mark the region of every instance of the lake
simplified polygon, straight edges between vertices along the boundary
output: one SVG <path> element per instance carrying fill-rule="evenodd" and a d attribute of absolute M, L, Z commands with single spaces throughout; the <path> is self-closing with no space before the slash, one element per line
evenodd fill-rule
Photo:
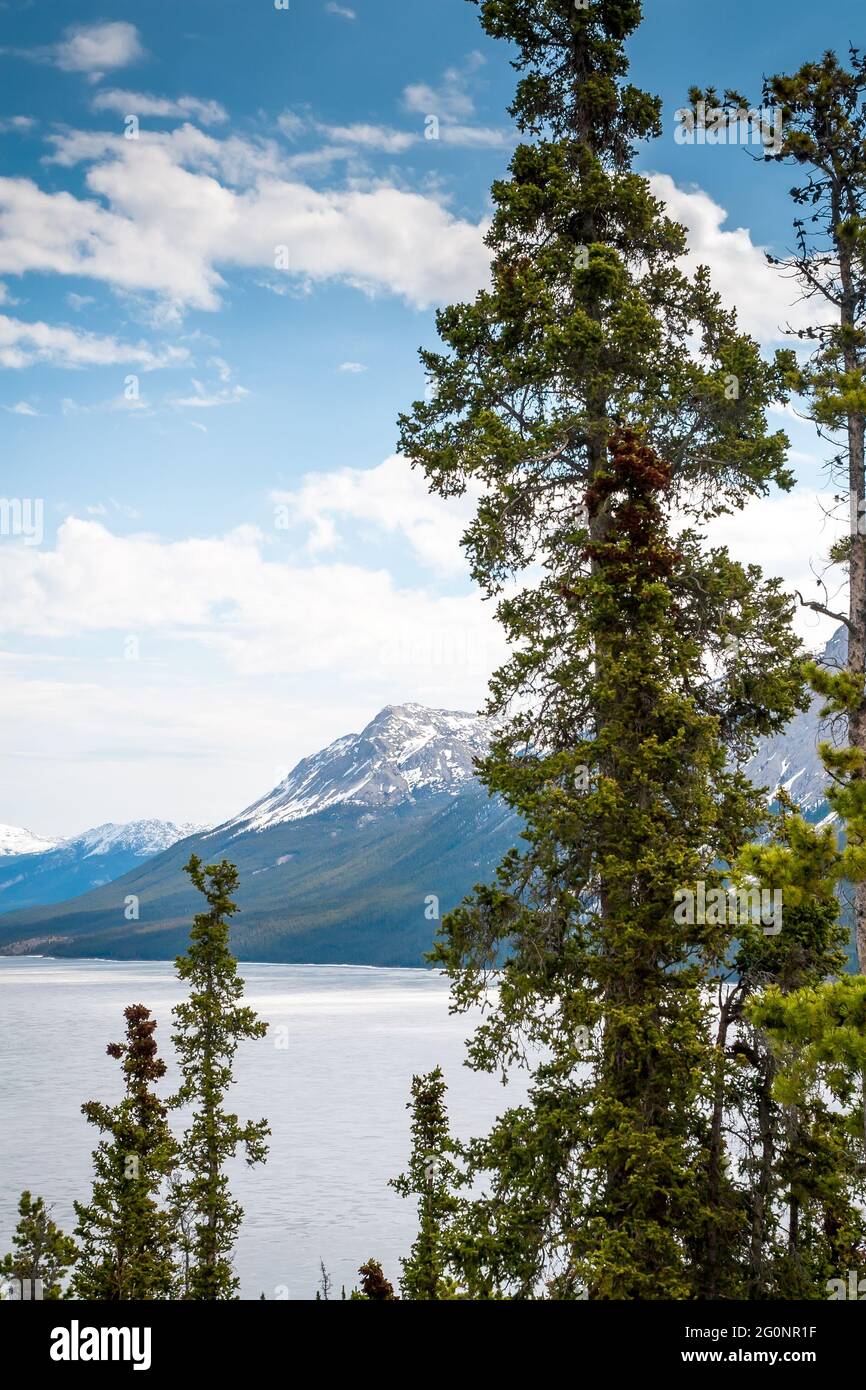
<path fill-rule="evenodd" d="M 412 1075 L 442 1065 L 448 1085 L 452 1130 L 461 1137 L 484 1132 L 500 1110 L 522 1098 L 522 1090 L 470 1072 L 463 1064 L 472 1018 L 448 1014 L 448 981 L 426 970 L 327 966 L 289 966 L 243 963 L 248 1001 L 271 1026 L 269 1037 L 239 1049 L 230 1106 L 242 1120 L 268 1117 L 272 1130 L 268 1163 L 250 1170 L 242 1161 L 232 1165 L 232 1189 L 246 1211 L 235 1260 L 243 1298 L 315 1298 L 321 1258 L 333 1280 L 333 1298 L 356 1285 L 358 1266 L 371 1257 L 380 1260 L 394 1285 L 416 1229 L 414 1206 L 387 1187 L 387 1179 L 401 1171 L 409 1152 L 407 1103 Z M 91 1178 L 90 1155 L 98 1136 L 79 1111 L 87 1099 L 118 1100 L 121 1090 L 120 1065 L 105 1054 L 106 1044 L 124 1038 L 123 1007 L 134 1002 L 149 1006 L 158 1020 L 159 1050 L 170 1066 L 165 1093 L 176 1078 L 171 1051 L 171 1007 L 183 996 L 171 964 L 0 958 L 0 1253 L 7 1251 L 21 1189 L 28 1187 L 54 1207 L 53 1216 L 68 1233 L 74 1226 L 73 1199 L 87 1199 Z"/>

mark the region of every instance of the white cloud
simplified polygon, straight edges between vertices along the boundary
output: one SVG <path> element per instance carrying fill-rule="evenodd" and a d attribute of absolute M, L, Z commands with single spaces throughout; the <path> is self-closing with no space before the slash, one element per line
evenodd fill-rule
<path fill-rule="evenodd" d="M 351 374 L 359 374 L 364 373 L 367 369 L 365 365 L 361 363 L 352 361 L 346 361 L 339 365 L 338 371 Z"/>
<path fill-rule="evenodd" d="M 788 593 L 800 592 L 805 599 L 818 600 L 835 612 L 847 604 L 844 576 L 840 568 L 827 569 L 826 558 L 833 543 L 848 532 L 849 522 L 830 492 L 815 492 L 798 488 L 791 492 L 753 499 L 741 512 L 715 519 L 707 529 L 711 544 L 726 545 L 734 559 L 744 564 L 758 563 L 765 575 L 780 577 Z M 798 607 L 794 626 L 811 648 L 825 642 L 839 624 Z M 816 584 L 816 574 L 826 580 L 829 596 Z"/>
<path fill-rule="evenodd" d="M 90 24 L 79 24 L 66 27 L 62 41 L 55 44 L 29 49 L 5 48 L 0 51 L 42 63 L 49 63 L 64 71 L 83 74 L 92 82 L 98 81 L 105 73 L 127 67 L 145 56 L 136 26 L 126 21 L 113 21 Z"/>
<path fill-rule="evenodd" d="M 377 125 L 359 123 L 347 126 L 316 125 L 316 129 L 335 144 L 313 153 L 319 162 L 339 157 L 341 145 L 349 145 L 355 148 L 393 154 L 400 153 L 425 142 L 425 135 L 420 131 L 408 131 Z M 437 137 L 442 143 L 466 148 L 504 148 L 514 144 L 516 139 L 514 131 L 462 124 L 453 124 L 441 120 Z"/>
<path fill-rule="evenodd" d="M 175 99 L 158 97 L 150 94 L 114 89 L 97 92 L 91 104 L 96 111 L 111 110 L 125 116 L 132 114 L 143 117 L 192 119 L 206 125 L 222 123 L 228 119 L 228 113 L 217 100 L 204 100 L 189 96 L 183 96 Z"/>
<path fill-rule="evenodd" d="M 167 542 L 150 535 L 119 536 L 94 517 L 65 520 L 52 547 L 0 546 L 0 626 L 6 634 L 6 652 L 0 651 L 0 722 L 6 733 L 1 761 L 4 792 L 18 819 L 67 833 L 104 820 L 154 815 L 209 820 L 232 814 L 278 781 L 288 765 L 344 733 L 361 728 L 383 705 L 410 700 L 447 708 L 479 708 L 490 673 L 505 657 L 501 636 L 489 608 L 476 597 L 441 597 L 434 589 L 401 587 L 386 570 L 345 563 L 304 562 L 286 534 L 243 528 L 227 536 Z M 123 660 L 128 636 L 138 638 L 140 660 Z M 26 656 L 12 649 L 31 634 Z M 44 785 L 51 785 L 51 807 L 45 807 Z M 76 657 L 66 659 L 73 638 Z"/>
<path fill-rule="evenodd" d="M 347 126 L 337 126 L 317 124 L 316 129 L 328 138 L 338 144 L 343 143 L 388 153 L 400 153 L 417 143 L 421 137 L 415 132 L 400 131 L 393 128 L 374 124 L 355 123 Z"/>
<path fill-rule="evenodd" d="M 232 268 L 272 272 L 279 246 L 287 247 L 291 286 L 338 280 L 371 293 L 387 291 L 418 307 L 471 296 L 488 280 L 489 257 L 482 239 L 487 226 L 458 218 L 432 196 L 379 184 L 323 189 L 306 184 L 274 141 L 218 140 L 188 124 L 172 132 L 145 132 L 139 141 L 126 141 L 118 133 L 70 131 L 56 136 L 55 160 L 66 166 L 85 161 L 88 199 L 65 192 L 46 192 L 28 179 L 0 179 L 0 274 L 19 274 L 31 270 L 95 278 L 122 291 L 155 295 L 170 316 L 190 307 L 215 311 L 225 290 L 225 276 Z M 654 175 L 653 190 L 689 229 L 689 264 L 707 263 L 719 292 L 739 307 L 743 326 L 765 342 L 776 341 L 785 322 L 803 323 L 811 310 L 795 303 L 796 289 L 769 266 L 746 228 L 725 229 L 726 211 L 701 189 L 681 190 L 668 175 Z M 417 137 L 388 127 L 359 124 L 333 128 L 331 136 L 357 148 L 396 148 Z M 510 134 L 456 121 L 440 127 L 443 141 L 494 145 L 511 138 Z M 459 95 L 466 75 L 452 69 L 443 84 L 450 111 L 471 109 L 471 98 Z M 415 88 L 411 100 L 422 110 L 428 103 Z M 322 150 L 291 158 L 321 160 Z M 341 145 L 330 143 L 328 151 L 339 155 Z"/>
<path fill-rule="evenodd" d="M 403 105 L 409 111 L 421 115 L 426 119 L 434 115 L 438 122 L 437 139 L 448 145 L 470 148 L 505 148 L 516 143 L 517 136 L 514 129 L 499 129 L 468 124 L 469 118 L 475 114 L 475 103 L 469 89 L 471 79 L 485 61 L 482 55 L 476 52 L 469 55 L 464 65 L 447 69 L 438 85 L 416 83 L 407 85 L 403 92 Z"/>
<path fill-rule="evenodd" d="M 244 674 L 290 674 L 296 678 L 316 675 L 346 683 L 363 683 L 399 698 L 408 687 L 421 701 L 433 693 L 450 702 L 464 698 L 468 679 L 477 690 L 504 650 L 489 609 L 477 595 L 450 597 L 398 586 L 387 572 L 344 563 L 306 564 L 265 558 L 265 537 L 254 528 L 242 527 L 225 537 L 164 542 L 150 535 L 116 536 L 98 521 L 69 518 L 59 526 L 55 549 L 18 546 L 0 547 L 0 624 L 6 632 L 53 639 L 98 633 L 133 633 L 197 644 Z"/>
<path fill-rule="evenodd" d="M 37 123 L 34 118 L 23 115 L 14 116 L 0 119 L 0 133 L 7 133 L 11 132 L 25 134 L 35 127 Z"/>
<path fill-rule="evenodd" d="M 517 136 L 514 130 L 456 124 L 441 123 L 439 129 L 439 138 L 443 143 L 466 148 L 490 148 L 500 149 L 507 148 L 517 143 Z"/>
<path fill-rule="evenodd" d="M 754 244 L 748 228 L 723 229 L 729 215 L 709 194 L 699 189 L 683 190 L 666 174 L 654 174 L 649 178 L 653 193 L 666 204 L 670 216 L 687 227 L 689 246 L 687 264 L 693 268 L 702 263 L 710 268 L 713 285 L 727 305 L 737 306 L 740 326 L 764 343 L 778 343 L 784 336 L 785 325 L 789 323 L 799 327 L 815 321 L 816 307 L 798 302 L 798 288 L 767 263 L 764 247 Z"/>
<path fill-rule="evenodd" d="M 76 25 L 66 29 L 64 40 L 52 49 L 53 60 L 58 67 L 66 71 L 84 73 L 94 81 L 105 72 L 129 66 L 145 55 L 136 26 L 123 20 L 89 25 Z"/>
<path fill-rule="evenodd" d="M 208 359 L 208 364 L 216 370 L 221 381 L 227 382 L 231 379 L 232 373 L 232 369 L 228 363 L 222 358 L 215 356 Z"/>
<path fill-rule="evenodd" d="M 150 402 L 142 395 L 129 397 L 125 392 L 121 394 L 102 401 L 86 404 L 81 404 L 70 398 L 64 398 L 61 403 L 62 415 L 67 416 L 114 413 L 133 414 L 149 414 L 153 412 Z"/>
<path fill-rule="evenodd" d="M 461 121 L 474 114 L 475 104 L 468 88 L 471 77 L 484 63 L 484 57 L 476 52 L 470 55 L 462 68 L 454 66 L 447 68 L 437 86 L 421 82 L 407 85 L 403 93 L 403 103 L 408 110 L 424 115 L 435 114 L 442 120 Z"/>
<path fill-rule="evenodd" d="M 40 271 L 95 278 L 123 291 L 149 292 L 177 310 L 189 307 L 211 310 L 218 308 L 227 268 L 274 269 L 278 246 L 287 246 L 292 280 L 341 281 L 370 293 L 388 291 L 419 307 L 473 295 L 488 279 L 490 257 L 482 242 L 487 223 L 474 224 L 457 218 L 432 197 L 384 186 L 323 191 L 276 173 L 277 152 L 269 146 L 251 146 L 240 140 L 219 142 L 187 125 L 170 136 L 145 134 L 138 142 L 98 133 L 74 133 L 58 139 L 58 158 L 67 164 L 83 158 L 94 160 L 85 177 L 92 199 L 80 199 L 67 192 L 47 193 L 28 179 L 0 179 L 0 274 Z M 242 177 L 246 186 L 234 189 L 229 183 Z"/>
<path fill-rule="evenodd" d="M 351 8 L 336 2 L 336 0 L 329 0 L 325 7 L 328 12 L 334 14 L 349 20 L 355 20 L 357 17 L 356 11 Z"/>
<path fill-rule="evenodd" d="M 445 500 L 429 491 L 423 475 L 400 456 L 393 455 L 375 468 L 365 470 L 348 467 L 330 472 L 305 474 L 297 491 L 275 492 L 272 499 L 285 509 L 290 522 L 309 530 L 308 548 L 311 554 L 331 550 L 341 545 L 337 522 L 357 522 L 369 529 L 405 537 L 420 563 L 443 574 L 467 575 L 467 563 L 460 546 L 461 537 L 473 514 L 476 494 Z"/>
<path fill-rule="evenodd" d="M 296 140 L 309 126 L 309 121 L 307 117 L 296 112 L 287 109 L 281 113 L 277 120 L 277 127 L 288 140 Z"/>
<path fill-rule="evenodd" d="M 103 336 L 39 322 L 25 322 L 0 314 L 0 365 L 9 368 L 24 368 L 38 361 L 62 367 L 95 367 L 122 364 L 136 365 L 146 371 L 178 365 L 189 358 L 185 348 L 172 347 L 156 350 L 144 342 L 136 344 L 122 343 L 112 336 Z"/>
<path fill-rule="evenodd" d="M 240 385 L 213 390 L 209 390 L 200 380 L 193 380 L 194 395 L 172 399 L 169 403 L 179 408 L 209 408 L 238 403 L 251 393 Z"/>
<path fill-rule="evenodd" d="M 3 407 L 7 412 L 21 416 L 30 417 L 37 417 L 40 413 L 26 401 L 20 401 L 12 406 L 5 406 Z"/>

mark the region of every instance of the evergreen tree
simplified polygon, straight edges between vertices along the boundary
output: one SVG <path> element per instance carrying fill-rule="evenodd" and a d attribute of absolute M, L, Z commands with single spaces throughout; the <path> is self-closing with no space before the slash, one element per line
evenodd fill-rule
<path fill-rule="evenodd" d="M 778 794 L 780 806 L 764 841 L 744 848 L 735 871 L 741 890 L 772 883 L 784 903 L 783 921 L 768 935 L 760 922 L 744 921 L 718 1001 L 717 1080 L 713 1120 L 714 1148 L 733 1176 L 727 1190 L 723 1251 L 710 1242 L 705 1255 L 704 1297 L 774 1298 L 825 1298 L 827 1278 L 836 1271 L 841 1245 L 856 1225 L 864 1187 L 848 1119 L 832 1101 L 826 1078 L 819 1078 L 794 1101 L 780 1068 L 799 1071 L 806 1048 L 802 1039 L 791 1036 L 783 1049 L 777 1027 L 775 999 L 801 1013 L 801 1002 L 845 971 L 847 931 L 841 920 L 836 890 L 844 869 L 833 826 L 811 826 L 783 791 Z M 726 1153 L 724 1135 L 731 1136 Z"/>
<path fill-rule="evenodd" d="M 787 1280 L 796 1292 L 780 1296 L 821 1296 L 827 1280 L 866 1268 L 866 1055 L 863 1011 L 866 980 L 844 974 L 847 928 L 839 922 L 838 895 L 843 884 L 866 877 L 866 812 L 857 781 L 845 776 L 858 761 L 857 750 L 823 742 L 818 748 L 832 781 L 827 798 L 843 818 L 847 835 L 843 839 L 836 822 L 813 827 L 799 816 L 788 816 L 785 834 L 769 844 L 749 846 L 741 856 L 743 868 L 760 879 L 771 877 L 784 886 L 785 900 L 809 929 L 808 941 L 801 941 L 797 970 L 764 977 L 765 989 L 749 1002 L 745 1016 L 766 1035 L 768 1045 L 764 1116 L 769 1123 L 775 1101 L 786 1116 L 787 1154 L 783 1143 L 776 1167 L 786 1186 Z M 821 715 L 838 720 L 859 701 L 860 678 L 848 670 L 831 671 L 807 662 L 811 683 L 826 699 Z M 791 949 L 797 944 L 790 931 L 791 910 L 786 908 L 786 938 Z M 771 1190 L 769 1162 L 764 1189 Z"/>
<path fill-rule="evenodd" d="M 167 1105 L 159 1099 L 151 1087 L 165 1075 L 166 1065 L 158 1056 L 155 1036 L 156 1023 L 145 1006 L 138 1004 L 125 1008 L 126 1042 L 107 1046 L 108 1054 L 122 1063 L 125 1085 L 124 1098 L 114 1107 L 93 1100 L 82 1105 L 82 1113 L 104 1135 L 93 1155 L 95 1176 L 90 1203 L 75 1203 L 79 1252 L 71 1290 L 76 1298 L 102 1301 L 163 1299 L 170 1296 L 173 1284 L 172 1225 L 164 1204 L 162 1188 L 175 1163 L 176 1147 L 167 1122 Z"/>
<path fill-rule="evenodd" d="M 34 1198 L 26 1189 L 21 1195 L 18 1206 L 19 1220 L 12 1238 L 13 1250 L 0 1260 L 0 1285 L 14 1285 L 12 1296 L 16 1299 L 36 1299 L 59 1300 L 62 1296 L 62 1280 L 76 1257 L 75 1242 L 66 1236 L 51 1218 L 50 1211 L 41 1197 Z"/>
<path fill-rule="evenodd" d="M 409 1255 L 402 1263 L 401 1293 L 405 1300 L 434 1300 L 453 1297 L 453 1286 L 447 1275 L 448 1258 L 447 1247 L 448 1227 L 458 1205 L 451 1189 L 457 1172 L 449 1157 L 451 1145 L 445 1100 L 446 1086 L 441 1068 L 437 1067 L 427 1075 L 413 1077 L 408 1107 L 412 1113 L 412 1149 L 408 1171 L 391 1181 L 391 1185 L 405 1197 L 418 1195 L 419 1231 Z"/>
<path fill-rule="evenodd" d="M 626 83 L 625 40 L 642 18 L 638 0 L 596 0 L 586 8 L 561 0 L 480 0 L 484 30 L 517 44 L 520 79 L 512 112 L 529 142 L 517 147 L 508 180 L 493 185 L 492 288 L 436 316 L 445 351 L 420 354 L 436 389 L 401 420 L 401 448 L 443 497 L 476 488 L 482 497 L 465 539 L 474 576 L 497 608 L 515 654 L 492 681 L 489 711 L 502 724 L 481 776 L 525 821 L 525 847 L 508 854 L 496 878 L 444 921 L 435 957 L 452 975 L 458 1008 L 481 1002 L 491 969 L 499 967 L 498 1001 L 470 1044 L 471 1065 L 506 1072 L 534 1046 L 544 1051 L 528 1099 L 466 1150 L 466 1182 L 487 1174 L 490 1190 L 462 1215 L 460 1280 L 472 1297 L 688 1298 L 704 1287 L 707 1246 L 736 1199 L 728 1166 L 711 1135 L 717 1056 L 707 984 L 732 944 L 724 922 L 674 920 L 674 896 L 683 885 L 716 884 L 767 812 L 738 769 L 759 735 L 781 727 L 804 699 L 790 605 L 777 584 L 705 547 L 695 532 L 671 536 L 668 520 L 675 502 L 699 520 L 739 506 L 774 482 L 789 487 L 785 436 L 766 433 L 765 407 L 784 393 L 789 356 L 767 364 L 714 294 L 705 270 L 690 279 L 679 266 L 686 238 L 632 168 L 632 144 L 659 131 L 659 102 Z"/>
<path fill-rule="evenodd" d="M 791 358 L 787 384 L 803 398 L 807 414 L 836 451 L 830 462 L 833 474 L 845 487 L 851 522 L 848 538 L 833 548 L 830 558 L 847 566 L 849 581 L 847 613 L 829 608 L 830 598 L 802 600 L 805 605 L 844 624 L 847 632 L 847 670 L 850 676 L 845 709 L 850 749 L 836 769 L 835 808 L 849 824 L 849 837 L 855 835 L 866 805 L 866 448 L 866 121 L 866 58 L 852 46 L 847 68 L 832 51 L 791 74 L 776 74 L 763 81 L 763 102 L 774 106 L 781 121 L 781 139 L 765 147 L 764 160 L 796 166 L 803 176 L 789 194 L 803 214 L 794 220 L 796 251 L 788 258 L 767 257 L 782 273 L 797 283 L 805 300 L 819 309 L 820 323 L 791 332 L 810 351 L 804 359 Z M 858 874 L 854 894 L 855 941 L 861 974 L 866 972 L 866 873 Z M 720 104 L 715 90 L 690 92 L 732 115 L 748 105 L 740 94 L 728 90 Z"/>
<path fill-rule="evenodd" d="M 866 1272 L 863 1206 L 866 1195 L 862 1164 L 863 1080 L 866 1073 L 866 980 L 847 975 L 786 994 L 777 985 L 770 988 L 747 1010 L 751 1021 L 769 1038 L 773 1061 L 767 1123 L 779 1127 L 776 1169 L 768 1174 L 770 1192 L 776 1178 L 778 1212 L 766 1205 L 767 1218 L 774 1222 L 776 1239 L 765 1262 L 760 1287 L 763 1295 L 785 1298 L 826 1298 L 830 1282 L 855 1270 L 859 1280 Z"/>
<path fill-rule="evenodd" d="M 232 896 L 238 881 L 237 868 L 226 861 L 206 867 L 192 854 L 185 871 L 208 902 L 208 911 L 195 916 L 187 953 L 176 960 L 178 977 L 189 986 L 189 998 L 174 1009 L 175 1030 L 173 1037 L 183 1081 L 171 1104 L 191 1108 L 192 1114 L 180 1146 L 181 1171 L 173 1189 L 172 1202 L 177 1228 L 188 1233 L 180 1239 L 182 1297 L 195 1300 L 217 1300 L 235 1298 L 238 1284 L 230 1259 L 244 1212 L 231 1195 L 225 1165 L 241 1148 L 249 1165 L 265 1161 L 267 1153 L 266 1137 L 270 1132 L 266 1120 L 242 1123 L 223 1107 L 226 1093 L 233 1082 L 233 1061 L 240 1042 L 265 1036 L 268 1027 L 250 1007 L 241 1004 L 245 988 L 229 945 L 229 917 L 238 910 Z"/>
<path fill-rule="evenodd" d="M 358 1269 L 361 1276 L 361 1289 L 353 1291 L 352 1300 L 383 1301 L 396 1301 L 393 1285 L 385 1277 L 381 1264 L 374 1259 L 370 1259 Z"/>

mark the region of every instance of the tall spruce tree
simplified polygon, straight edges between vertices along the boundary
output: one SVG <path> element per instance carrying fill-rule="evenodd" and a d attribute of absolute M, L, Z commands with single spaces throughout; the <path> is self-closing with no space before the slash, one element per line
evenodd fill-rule
<path fill-rule="evenodd" d="M 710 1243 L 704 1257 L 705 1297 L 766 1298 L 826 1298 L 827 1281 L 845 1258 L 844 1269 L 851 1268 L 864 1192 L 864 1172 L 850 1115 L 840 1104 L 841 1090 L 825 1055 L 819 1064 L 807 1063 L 822 1032 L 815 1003 L 845 971 L 847 930 L 841 920 L 836 890 L 845 868 L 832 825 L 812 826 L 782 790 L 779 810 L 764 841 L 744 847 L 735 870 L 742 886 L 772 884 L 785 905 L 779 929 L 767 934 L 758 921 L 740 924 L 729 977 L 718 994 L 717 1081 L 713 1119 L 714 1151 L 730 1169 L 724 1243 Z M 779 1020 L 791 1016 L 802 1025 L 784 1036 Z M 806 1019 L 816 1026 L 812 1040 L 803 1025 Z"/>
<path fill-rule="evenodd" d="M 765 144 L 764 161 L 796 167 L 801 176 L 789 193 L 800 214 L 794 221 L 796 251 L 786 258 L 768 256 L 815 311 L 813 325 L 789 330 L 809 352 L 792 360 L 787 383 L 803 400 L 806 413 L 835 451 L 828 461 L 834 478 L 844 489 L 844 499 L 850 518 L 849 535 L 832 550 L 830 558 L 848 567 L 848 611 L 837 612 L 826 589 L 823 602 L 814 598 L 801 600 L 809 607 L 843 623 L 847 633 L 847 671 L 850 675 L 845 714 L 850 747 L 838 757 L 834 769 L 834 808 L 848 825 L 848 834 L 861 849 L 866 843 L 856 839 L 866 808 L 866 325 L 866 58 L 852 46 L 847 67 L 831 51 L 790 74 L 776 74 L 764 79 L 762 99 L 774 107 L 781 121 L 781 139 Z M 855 940 L 860 972 L 866 974 L 866 872 L 857 875 L 854 891 Z M 748 104 L 740 94 L 727 90 L 720 103 L 715 90 L 692 89 L 691 96 L 736 117 Z"/>
<path fill-rule="evenodd" d="M 8 1285 L 5 1296 L 13 1301 L 34 1299 L 57 1300 L 63 1297 L 63 1279 L 76 1257 L 75 1242 L 56 1225 L 43 1199 L 24 1190 L 18 1204 L 19 1219 L 12 1237 L 13 1250 L 0 1259 L 0 1297 L 3 1297 L 3 1286 Z"/>
<path fill-rule="evenodd" d="M 123 1043 L 108 1045 L 107 1054 L 121 1062 L 125 1084 L 124 1098 L 114 1107 L 93 1100 L 82 1105 L 82 1114 L 106 1136 L 93 1153 L 95 1176 L 90 1203 L 76 1203 L 78 1256 L 72 1283 L 75 1298 L 104 1301 L 167 1299 L 173 1288 L 172 1224 L 164 1203 L 164 1186 L 176 1160 L 176 1146 L 166 1119 L 167 1105 L 154 1093 L 153 1084 L 164 1076 L 167 1067 L 157 1053 L 156 1024 L 147 1008 L 139 1004 L 125 1008 L 126 1038 Z"/>
<path fill-rule="evenodd" d="M 177 976 L 189 986 L 189 998 L 174 1009 L 175 1030 L 173 1037 L 183 1079 L 172 1105 L 192 1108 L 192 1114 L 180 1146 L 180 1171 L 173 1188 L 172 1204 L 178 1230 L 186 1233 L 180 1240 L 181 1296 L 193 1300 L 219 1300 L 235 1298 L 239 1282 L 233 1271 L 231 1256 L 244 1212 L 232 1195 L 224 1165 L 241 1149 L 249 1165 L 263 1162 L 267 1155 L 266 1136 L 271 1132 L 265 1119 L 243 1123 L 223 1106 L 226 1094 L 233 1081 L 233 1063 L 238 1047 L 243 1040 L 263 1038 L 268 1028 L 249 1006 L 241 1005 L 245 987 L 229 944 L 229 918 L 238 910 L 232 896 L 239 880 L 235 866 L 226 861 L 204 868 L 198 856 L 192 855 L 185 870 L 208 903 L 208 911 L 195 916 L 187 953 L 176 960 Z"/>
<path fill-rule="evenodd" d="M 639 0 L 480 0 L 486 33 L 516 43 L 521 77 L 511 111 L 528 141 L 515 150 L 510 179 L 493 185 L 492 288 L 436 316 L 445 351 L 420 354 L 435 390 L 401 419 L 401 449 L 444 497 L 477 487 L 482 497 L 465 539 L 474 576 L 497 609 L 515 654 L 492 681 L 489 711 L 503 723 L 481 775 L 523 817 L 526 846 L 507 855 L 496 878 L 444 921 L 435 956 L 451 974 L 457 1007 L 476 1004 L 498 968 L 498 999 L 470 1045 L 472 1066 L 506 1071 L 534 1047 L 544 1050 L 528 1099 L 467 1149 L 467 1181 L 488 1174 L 488 1194 L 466 1205 L 452 1270 L 473 1297 L 689 1298 L 704 1287 L 707 1244 L 725 1233 L 732 1178 L 720 1156 L 713 1171 L 712 1117 L 717 1058 L 707 983 L 732 944 L 724 921 L 674 921 L 674 895 L 683 885 L 716 884 L 766 811 L 738 768 L 757 736 L 781 727 L 804 698 L 788 602 L 778 586 L 687 532 L 671 537 L 668 518 L 675 503 L 700 519 L 740 506 L 774 482 L 789 487 L 784 434 L 767 434 L 764 408 L 784 393 L 789 357 L 767 363 L 713 292 L 705 269 L 689 278 L 680 266 L 686 238 L 632 167 L 633 144 L 659 132 L 659 102 L 626 82 L 625 40 L 642 19 Z"/>
<path fill-rule="evenodd" d="M 408 1257 L 402 1261 L 401 1292 L 405 1300 L 435 1300 L 454 1297 L 453 1285 L 447 1274 L 448 1261 L 445 1245 L 458 1204 L 452 1190 L 457 1175 L 451 1156 L 452 1147 L 445 1101 L 446 1084 L 440 1067 L 426 1075 L 413 1077 L 410 1099 L 412 1147 L 408 1170 L 390 1183 L 404 1197 L 417 1196 L 418 1202 L 419 1230 Z"/>

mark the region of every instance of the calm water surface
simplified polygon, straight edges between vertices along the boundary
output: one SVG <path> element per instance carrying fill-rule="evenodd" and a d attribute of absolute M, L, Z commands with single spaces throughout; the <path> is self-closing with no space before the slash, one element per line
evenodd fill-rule
<path fill-rule="evenodd" d="M 231 1105 L 242 1119 L 268 1117 L 272 1130 L 268 1164 L 250 1170 L 240 1161 L 232 1170 L 232 1187 L 246 1211 L 236 1259 L 243 1297 L 314 1298 L 321 1257 L 333 1279 L 335 1297 L 355 1284 L 357 1267 L 370 1256 L 380 1259 L 393 1282 L 415 1233 L 414 1209 L 387 1186 L 387 1179 L 400 1171 L 409 1153 L 407 1102 L 412 1075 L 441 1065 L 446 1074 L 453 1131 L 462 1137 L 482 1132 L 502 1108 L 522 1098 L 516 1090 L 472 1073 L 462 1065 L 471 1019 L 448 1015 L 448 981 L 431 971 L 242 963 L 248 1001 L 272 1027 L 267 1039 L 240 1048 Z M 173 1080 L 170 1008 L 183 994 L 169 963 L 130 963 L 0 958 L 0 1254 L 8 1248 L 18 1197 L 24 1186 L 44 1196 L 64 1230 L 74 1226 L 72 1201 L 88 1196 L 96 1131 L 79 1113 L 84 1099 L 116 1100 L 120 1092 L 120 1066 L 105 1055 L 106 1044 L 124 1037 L 123 1007 L 139 1001 L 152 1009 L 159 1022 L 157 1036 Z"/>

